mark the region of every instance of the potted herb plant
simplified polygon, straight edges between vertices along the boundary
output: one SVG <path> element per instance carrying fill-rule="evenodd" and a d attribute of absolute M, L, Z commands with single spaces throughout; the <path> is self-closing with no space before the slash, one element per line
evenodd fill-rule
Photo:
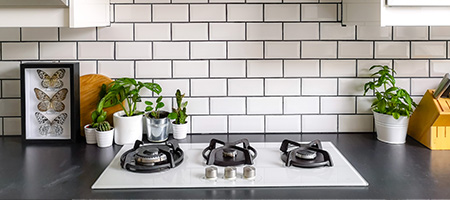
<path fill-rule="evenodd" d="M 98 126 L 96 130 L 95 129 L 95 134 L 97 142 L 97 146 L 102 148 L 111 146 L 113 142 L 114 132 L 114 128 L 110 125 L 108 121 L 104 121 L 99 123 L 98 122 Z"/>
<path fill-rule="evenodd" d="M 375 69 L 379 70 L 372 74 L 372 77 L 376 77 L 374 81 L 367 82 L 364 86 L 364 96 L 370 91 L 374 91 L 376 97 L 371 106 L 375 120 L 375 126 L 378 140 L 392 144 L 400 144 L 405 143 L 407 132 L 409 118 L 413 111 L 413 107 L 418 106 L 412 99 L 406 90 L 400 88 L 394 85 L 396 82 L 394 77 L 395 71 L 387 66 L 375 65 L 370 68 L 370 70 Z"/>
<path fill-rule="evenodd" d="M 171 113 L 169 114 L 169 118 L 173 120 L 173 137 L 176 139 L 182 139 L 186 138 L 188 129 L 188 125 L 186 119 L 188 115 L 186 113 L 186 108 L 188 103 L 187 101 L 183 102 L 182 101 L 185 95 L 186 94 L 181 94 L 181 92 L 178 88 L 175 95 L 176 95 L 177 108 L 173 108 Z"/>
<path fill-rule="evenodd" d="M 107 112 L 103 109 L 105 106 L 105 102 L 103 99 L 107 92 L 106 86 L 107 85 L 103 84 L 100 91 L 99 95 L 100 99 L 99 103 L 97 104 L 97 108 L 91 114 L 92 123 L 84 126 L 85 136 L 87 145 L 88 144 L 95 144 L 97 143 L 96 136 L 95 132 L 98 127 L 98 125 L 106 120 L 107 116 Z M 116 105 L 114 104 L 108 104 L 107 107 L 110 107 Z"/>
<path fill-rule="evenodd" d="M 113 120 L 115 128 L 115 143 L 120 145 L 127 144 L 131 144 L 138 140 L 142 140 L 143 130 L 143 117 L 144 111 L 137 111 L 137 103 L 142 101 L 140 94 L 141 89 L 145 88 L 157 94 L 159 94 L 162 90 L 159 84 L 153 83 L 144 83 L 136 80 L 132 78 L 121 78 L 114 81 L 110 84 L 108 89 L 108 93 L 103 99 L 111 104 L 117 104 L 121 105 L 123 110 L 113 114 Z M 125 100 L 126 104 L 119 103 L 117 102 L 123 102 Z"/>
<path fill-rule="evenodd" d="M 152 142 L 160 142 L 164 141 L 168 139 L 168 135 L 169 119 L 167 118 L 169 114 L 169 112 L 158 110 L 164 107 L 164 103 L 162 101 L 163 96 L 159 96 L 156 101 L 156 105 L 152 104 L 154 103 L 150 101 L 145 101 L 146 106 L 147 105 L 145 110 L 148 112 L 145 116 L 146 116 L 147 132 L 148 140 Z M 152 106 L 154 105 L 155 107 Z"/>

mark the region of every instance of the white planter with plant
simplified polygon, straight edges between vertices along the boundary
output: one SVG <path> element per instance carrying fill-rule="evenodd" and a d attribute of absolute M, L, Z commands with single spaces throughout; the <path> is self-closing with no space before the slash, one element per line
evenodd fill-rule
<path fill-rule="evenodd" d="M 153 102 L 149 101 L 145 101 L 146 106 L 147 105 L 145 110 L 148 112 L 145 116 L 146 117 L 147 135 L 148 140 L 152 142 L 162 142 L 167 140 L 168 139 L 169 131 L 168 133 L 169 125 L 169 119 L 167 118 L 169 114 L 168 112 L 159 110 L 160 109 L 164 107 L 165 105 L 162 101 L 163 96 L 159 96 L 156 101 L 156 104 L 154 108 L 153 106 Z"/>
<path fill-rule="evenodd" d="M 92 127 L 92 125 L 90 124 L 88 124 L 84 126 L 84 130 L 86 142 L 88 144 L 95 144 L 97 143 L 96 139 L 96 135 L 95 134 L 96 128 Z"/>
<path fill-rule="evenodd" d="M 172 113 L 169 114 L 169 118 L 173 120 L 174 120 L 172 124 L 173 126 L 173 137 L 176 139 L 185 139 L 187 136 L 188 129 L 188 125 L 186 119 L 188 116 L 186 113 L 186 108 L 188 103 L 187 101 L 183 102 L 182 101 L 183 97 L 184 98 L 185 94 L 181 94 L 181 90 L 177 90 L 175 96 L 176 94 L 177 108 L 172 108 Z"/>
<path fill-rule="evenodd" d="M 405 143 L 407 132 L 409 118 L 413 111 L 413 106 L 416 107 L 417 105 L 412 99 L 406 90 L 400 88 L 395 86 L 396 81 L 393 75 L 395 71 L 387 66 L 375 65 L 370 68 L 370 70 L 375 69 L 380 69 L 371 75 L 376 79 L 369 82 L 364 85 L 364 95 L 366 95 L 370 90 L 374 92 L 376 98 L 372 104 L 371 107 L 374 114 L 376 131 L 378 140 L 386 143 L 395 144 L 401 144 Z"/>
<path fill-rule="evenodd" d="M 99 125 L 95 132 L 97 142 L 97 146 L 102 148 L 112 146 L 113 142 L 114 134 L 114 128 L 110 126 L 109 122 L 105 121 L 100 123 L 99 124 Z"/>

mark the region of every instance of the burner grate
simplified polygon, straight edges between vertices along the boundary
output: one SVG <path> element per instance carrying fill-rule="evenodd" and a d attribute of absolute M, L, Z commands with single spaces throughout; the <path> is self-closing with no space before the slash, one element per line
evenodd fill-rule
<path fill-rule="evenodd" d="M 212 139 L 208 147 L 203 150 L 202 154 L 206 161 L 206 165 L 229 166 L 236 166 L 245 164 L 246 165 L 253 165 L 253 160 L 257 157 L 257 152 L 254 148 L 250 146 L 247 139 L 242 139 L 234 142 L 226 143 L 222 141 L 216 139 Z M 223 145 L 218 147 L 217 148 L 217 144 Z M 242 144 L 242 147 L 238 146 L 238 145 Z"/>
<path fill-rule="evenodd" d="M 310 168 L 326 166 L 333 166 L 331 158 L 328 152 L 322 149 L 321 141 L 315 140 L 307 144 L 301 144 L 287 139 L 282 142 L 280 149 L 282 152 L 281 159 L 288 167 L 292 165 L 293 166 L 305 168 Z M 297 147 L 293 149 L 289 150 L 290 147 Z"/>

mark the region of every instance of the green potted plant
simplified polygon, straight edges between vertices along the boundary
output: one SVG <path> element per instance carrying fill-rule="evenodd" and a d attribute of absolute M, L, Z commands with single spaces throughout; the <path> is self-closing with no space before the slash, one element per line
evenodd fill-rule
<path fill-rule="evenodd" d="M 156 100 L 156 104 L 152 104 L 154 103 L 150 101 L 145 101 L 147 114 L 145 115 L 146 117 L 147 131 L 147 137 L 149 141 L 154 142 L 160 142 L 164 141 L 168 139 L 168 133 L 169 121 L 167 117 L 170 114 L 166 111 L 159 110 L 165 106 L 163 102 L 162 101 L 163 96 L 159 96 Z"/>
<path fill-rule="evenodd" d="M 169 118 L 173 120 L 173 137 L 176 139 L 182 139 L 186 138 L 188 129 L 188 125 L 186 120 L 188 116 L 186 113 L 186 108 L 188 103 L 187 101 L 183 102 L 182 101 L 185 95 L 186 94 L 181 94 L 181 92 L 178 88 L 175 95 L 176 95 L 177 108 L 173 108 L 171 113 L 169 114 Z"/>
<path fill-rule="evenodd" d="M 106 94 L 107 92 L 106 86 L 107 85 L 103 84 L 100 91 L 99 96 L 100 101 L 99 102 L 96 109 L 91 113 L 91 117 L 92 121 L 91 123 L 84 126 L 85 136 L 87 145 L 88 144 L 95 144 L 97 143 L 96 136 L 95 132 L 98 127 L 99 124 L 106 120 L 107 114 L 107 112 L 103 110 L 105 102 L 106 101 L 101 101 Z M 114 105 L 110 104 L 106 105 L 109 107 Z"/>
<path fill-rule="evenodd" d="M 102 148 L 111 146 L 113 142 L 114 132 L 114 128 L 110 125 L 108 121 L 103 121 L 99 123 L 95 131 L 95 134 L 97 142 L 97 146 Z"/>
<path fill-rule="evenodd" d="M 138 140 L 142 140 L 143 130 L 143 117 L 144 111 L 137 111 L 137 103 L 142 102 L 140 94 L 141 89 L 145 88 L 157 94 L 159 94 L 162 90 L 159 84 L 153 83 L 144 83 L 136 80 L 132 78 L 121 78 L 112 82 L 108 87 L 108 92 L 106 96 L 102 99 L 109 104 L 117 104 L 121 105 L 123 110 L 113 114 L 113 120 L 115 128 L 114 135 L 115 139 L 115 143 L 120 145 L 127 144 L 131 144 Z M 125 105 L 120 102 L 126 101 Z"/>
<path fill-rule="evenodd" d="M 371 106 L 374 115 L 377 137 L 380 141 L 393 144 L 400 144 L 405 143 L 407 132 L 409 118 L 413 111 L 413 107 L 417 106 L 406 90 L 400 88 L 395 85 L 396 82 L 394 77 L 395 71 L 387 66 L 375 65 L 370 68 L 370 70 L 377 69 L 379 70 L 371 75 L 376 79 L 373 81 L 367 82 L 364 86 L 364 96 L 370 91 L 374 91 L 375 99 Z"/>

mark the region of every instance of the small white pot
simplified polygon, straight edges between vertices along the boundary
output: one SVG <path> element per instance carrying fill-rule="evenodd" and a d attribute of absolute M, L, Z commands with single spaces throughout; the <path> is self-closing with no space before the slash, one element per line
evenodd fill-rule
<path fill-rule="evenodd" d="M 394 118 L 394 117 L 390 115 L 373 112 L 375 120 L 375 126 L 377 134 L 377 139 L 383 142 L 391 144 L 401 144 L 405 143 L 406 139 L 409 120 L 409 118 L 405 116 L 400 116 L 399 120 Z"/>
<path fill-rule="evenodd" d="M 84 126 L 84 131 L 87 145 L 88 144 L 96 144 L 97 142 L 95 133 L 96 129 L 97 128 L 93 128 L 89 127 L 91 125 L 89 124 Z"/>
<path fill-rule="evenodd" d="M 188 127 L 188 123 L 182 124 L 178 124 L 172 123 L 173 129 L 173 137 L 176 139 L 185 139 L 187 137 Z"/>
<path fill-rule="evenodd" d="M 110 129 L 112 130 L 106 131 L 99 131 L 95 130 L 95 134 L 97 142 L 97 146 L 102 148 L 111 146 L 113 142 L 114 134 L 114 128 Z"/>
<path fill-rule="evenodd" d="M 143 118 L 142 120 L 143 115 L 137 115 L 128 117 L 126 116 L 124 111 L 119 111 L 113 114 L 113 116 L 114 126 L 116 130 L 115 131 L 115 143 L 119 145 L 129 144 L 133 144 L 137 140 L 141 140 L 142 142 L 143 132 Z"/>

